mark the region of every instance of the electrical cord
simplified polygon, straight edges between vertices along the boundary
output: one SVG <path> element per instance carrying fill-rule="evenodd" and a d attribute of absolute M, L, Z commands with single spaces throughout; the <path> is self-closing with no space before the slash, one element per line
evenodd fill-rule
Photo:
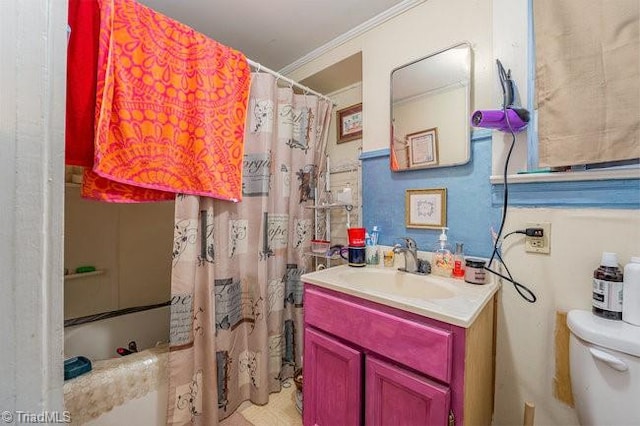
<path fill-rule="evenodd" d="M 502 217 L 499 229 L 495 239 L 491 257 L 488 265 L 483 268 L 493 274 L 512 283 L 520 296 L 529 303 L 534 303 L 538 300 L 533 292 L 524 285 L 514 280 L 504 261 L 498 251 L 499 244 L 506 220 L 507 209 L 508 205 L 508 166 L 516 141 L 516 136 L 509 119 L 507 112 L 507 108 L 512 103 L 513 92 L 510 77 L 510 70 L 506 72 L 500 61 L 496 60 L 500 79 L 503 97 L 503 110 L 512 140 L 505 161 L 503 176 L 504 187 Z M 497 256 L 509 276 L 506 276 L 490 268 L 493 261 L 496 256 Z M 518 231 L 506 234 L 504 238 L 514 233 L 521 233 Z M 507 94 L 507 85 L 509 85 L 509 89 Z"/>
<path fill-rule="evenodd" d="M 503 206 L 501 222 L 498 233 L 495 239 L 491 258 L 488 265 L 491 265 L 495 257 L 498 247 L 499 240 L 503 230 L 506 219 L 508 200 L 508 184 L 507 180 L 508 176 L 508 166 L 512 152 L 515 146 L 516 138 L 515 133 L 512 128 L 507 110 L 511 99 L 506 99 L 511 97 L 511 89 L 508 96 L 507 91 L 507 81 L 510 81 L 510 71 L 506 72 L 501 62 L 497 59 L 496 61 L 500 80 L 503 98 L 503 112 L 505 116 L 510 133 L 512 137 L 511 145 L 505 160 L 503 175 L 504 183 Z"/>
<path fill-rule="evenodd" d="M 503 240 L 507 238 L 509 236 L 515 234 L 525 234 L 526 236 L 526 231 L 521 230 L 517 230 L 508 233 L 503 236 Z"/>
<path fill-rule="evenodd" d="M 496 255 L 498 248 L 498 244 L 503 231 L 504 226 L 506 221 L 506 217 L 508 201 L 508 184 L 507 180 L 508 176 L 508 166 L 513 149 L 515 145 L 516 137 L 512 130 L 512 140 L 511 145 L 506 158 L 505 163 L 503 175 L 504 185 L 503 204 L 502 215 L 499 229 L 497 235 L 495 239 L 491 259 L 490 257 L 489 266 L 492 263 Z"/>
<path fill-rule="evenodd" d="M 498 251 L 497 255 L 506 271 L 508 276 L 508 278 L 496 272 L 491 272 L 493 273 L 508 281 L 509 281 L 513 284 L 515 289 L 523 299 L 530 303 L 536 303 L 537 299 L 536 295 L 526 286 L 514 280 L 506 264 Z"/>
<path fill-rule="evenodd" d="M 515 289 L 519 293 L 522 298 L 531 303 L 536 303 L 537 298 L 533 292 L 528 288 L 519 282 L 515 281 L 506 263 L 503 259 L 500 253 L 502 248 L 502 243 L 500 243 L 499 249 L 495 253 L 498 258 L 502 264 L 508 276 L 504 276 L 496 271 L 489 270 L 488 268 L 485 268 L 496 275 L 514 284 Z M 516 230 L 506 234 L 502 237 L 502 241 L 506 240 L 506 238 L 512 235 L 516 234 L 520 234 L 527 235 L 527 230 Z"/>

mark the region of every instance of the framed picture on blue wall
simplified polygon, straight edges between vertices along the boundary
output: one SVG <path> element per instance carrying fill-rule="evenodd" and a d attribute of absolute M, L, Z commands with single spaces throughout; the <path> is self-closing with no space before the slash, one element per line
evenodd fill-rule
<path fill-rule="evenodd" d="M 438 229 L 446 226 L 446 188 L 434 188 L 432 189 L 407 189 L 405 195 L 405 224 L 407 228 L 429 228 Z"/>

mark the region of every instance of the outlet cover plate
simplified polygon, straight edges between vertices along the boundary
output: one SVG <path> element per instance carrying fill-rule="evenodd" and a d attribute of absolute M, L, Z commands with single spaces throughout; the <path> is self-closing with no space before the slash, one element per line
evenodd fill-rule
<path fill-rule="evenodd" d="M 551 223 L 527 223 L 526 228 L 543 228 L 543 237 L 532 237 L 526 236 L 525 243 L 525 251 L 528 252 L 533 253 L 550 254 L 550 237 Z"/>

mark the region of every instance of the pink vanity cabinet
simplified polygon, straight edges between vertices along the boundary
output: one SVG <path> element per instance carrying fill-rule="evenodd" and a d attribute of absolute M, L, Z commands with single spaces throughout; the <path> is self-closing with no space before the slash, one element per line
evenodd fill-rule
<path fill-rule="evenodd" d="M 406 425 L 490 425 L 493 408 L 494 359 L 493 342 L 494 306 L 493 299 L 486 304 L 469 328 L 463 328 L 346 294 L 305 283 L 303 417 L 305 426 L 369 425 L 373 426 Z"/>

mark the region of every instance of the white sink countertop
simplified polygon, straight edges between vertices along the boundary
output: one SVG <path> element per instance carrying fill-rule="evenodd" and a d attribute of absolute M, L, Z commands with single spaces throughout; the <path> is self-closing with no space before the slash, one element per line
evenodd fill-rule
<path fill-rule="evenodd" d="M 466 328 L 470 326 L 498 289 L 499 285 L 494 279 L 483 285 L 470 284 L 461 279 L 446 278 L 433 275 L 418 275 L 399 271 L 395 268 L 368 266 L 359 268 L 343 265 L 301 275 L 301 280 L 306 283 L 333 290 L 444 322 Z"/>

